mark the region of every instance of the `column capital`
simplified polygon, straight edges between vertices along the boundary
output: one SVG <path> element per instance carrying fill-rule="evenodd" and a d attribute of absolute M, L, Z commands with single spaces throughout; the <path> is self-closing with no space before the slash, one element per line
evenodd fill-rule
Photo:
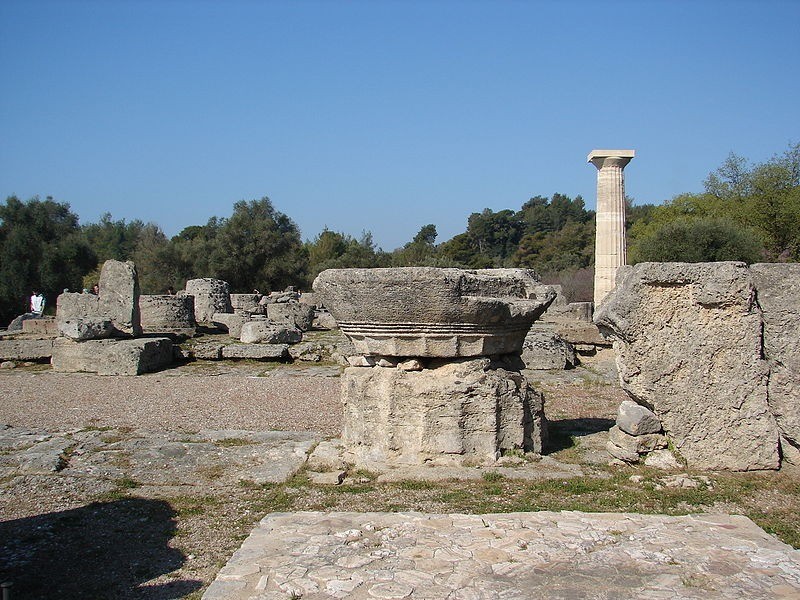
<path fill-rule="evenodd" d="M 635 157 L 635 151 L 631 149 L 626 150 L 616 149 L 612 150 L 604 149 L 595 149 L 588 154 L 587 162 L 590 162 L 599 170 L 606 166 L 615 166 L 623 168 Z"/>

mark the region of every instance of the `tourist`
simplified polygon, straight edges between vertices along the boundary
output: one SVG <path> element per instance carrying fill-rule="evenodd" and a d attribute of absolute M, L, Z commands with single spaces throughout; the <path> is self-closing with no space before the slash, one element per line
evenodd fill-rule
<path fill-rule="evenodd" d="M 99 295 L 99 284 L 95 283 L 92 288 L 92 289 L 91 293 L 95 295 Z"/>
<path fill-rule="evenodd" d="M 38 316 L 42 315 L 45 305 L 45 299 L 43 295 L 39 292 L 34 290 L 32 295 L 30 299 L 30 312 Z"/>

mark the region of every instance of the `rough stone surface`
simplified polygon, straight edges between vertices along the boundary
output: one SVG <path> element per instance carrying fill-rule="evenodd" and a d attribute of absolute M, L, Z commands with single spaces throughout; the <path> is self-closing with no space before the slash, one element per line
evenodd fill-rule
<path fill-rule="evenodd" d="M 191 353 L 196 359 L 207 360 L 220 360 L 222 357 L 222 349 L 224 345 L 216 342 L 205 342 L 196 344 L 191 347 Z"/>
<path fill-rule="evenodd" d="M 302 333 L 298 329 L 290 328 L 265 321 L 249 321 L 242 325 L 240 338 L 243 343 L 290 344 L 299 343 L 302 339 Z"/>
<path fill-rule="evenodd" d="M 23 331 L 23 325 L 24 321 L 29 320 L 33 320 L 41 318 L 40 316 L 33 313 L 24 313 L 14 318 L 9 324 L 7 328 L 7 333 L 19 332 Z"/>
<path fill-rule="evenodd" d="M 559 336 L 550 327 L 534 325 L 528 333 L 524 342 L 521 356 L 526 368 L 533 370 L 558 370 L 572 367 L 577 364 L 574 347 Z"/>
<path fill-rule="evenodd" d="M 53 339 L 47 339 L 40 340 L 34 339 L 5 339 L 0 341 L 0 360 L 37 361 L 51 358 L 53 351 Z"/>
<path fill-rule="evenodd" d="M 352 462 L 366 466 L 370 464 L 440 464 L 493 463 L 504 450 L 522 450 L 541 452 L 546 429 L 542 397 L 530 387 L 520 373 L 493 367 L 489 358 L 441 362 L 421 371 L 405 371 L 401 369 L 349 367 L 345 369 L 342 380 L 342 399 L 344 406 L 343 444 Z"/>
<path fill-rule="evenodd" d="M 32 319 L 27 319 L 22 322 L 22 332 L 27 334 L 44 335 L 58 335 L 58 325 L 56 319 L 53 317 L 40 317 Z"/>
<path fill-rule="evenodd" d="M 61 335 L 76 341 L 80 341 L 98 339 L 105 339 L 111 337 L 115 330 L 111 320 L 97 317 L 88 317 L 80 319 L 74 319 L 62 320 L 58 322 L 58 330 Z"/>
<path fill-rule="evenodd" d="M 761 313 L 756 304 L 752 280 L 745 264 L 729 263 L 643 263 L 621 270 L 616 289 L 603 302 L 595 316 L 595 322 L 613 338 L 622 388 L 639 403 L 652 408 L 678 451 L 694 468 L 738 470 L 773 469 L 779 467 L 778 428 L 768 405 L 768 363 L 762 359 Z"/>
<path fill-rule="evenodd" d="M 252 320 L 251 316 L 243 312 L 237 312 L 235 313 L 215 313 L 212 317 L 212 321 L 214 325 L 223 327 L 228 330 L 229 336 L 238 340 L 241 336 L 242 325 Z"/>
<path fill-rule="evenodd" d="M 633 436 L 659 433 L 662 429 L 661 423 L 656 415 L 649 409 L 630 400 L 626 400 L 620 404 L 616 421 L 616 425 L 624 432 Z"/>
<path fill-rule="evenodd" d="M 787 264 L 757 264 L 750 267 L 757 292 L 757 300 L 763 314 L 764 328 L 764 354 L 770 368 L 770 375 L 768 387 L 769 405 L 777 421 L 778 426 L 785 440 L 796 448 L 800 448 L 800 263 Z"/>
<path fill-rule="evenodd" d="M 248 294 L 230 294 L 230 301 L 233 312 L 241 311 L 245 311 L 256 314 L 259 314 L 263 312 L 259 303 L 261 297 L 259 294 L 252 293 Z"/>
<path fill-rule="evenodd" d="M 227 359 L 278 360 L 289 358 L 288 350 L 289 346 L 285 344 L 265 343 L 255 343 L 251 344 L 233 344 L 222 346 L 222 358 Z"/>
<path fill-rule="evenodd" d="M 681 468 L 681 465 L 670 451 L 665 449 L 659 449 L 648 453 L 644 460 L 644 464 L 649 467 L 665 470 L 672 470 Z"/>
<path fill-rule="evenodd" d="M 639 454 L 644 454 L 657 449 L 662 449 L 667 447 L 667 442 L 666 437 L 662 434 L 655 433 L 636 435 L 632 435 L 623 431 L 616 425 L 609 430 L 609 441 L 619 447 L 625 448 L 627 451 Z"/>
<path fill-rule="evenodd" d="M 332 315 L 326 311 L 317 311 L 315 314 L 312 326 L 316 329 L 326 329 L 330 330 L 338 328 L 338 324 Z"/>
<path fill-rule="evenodd" d="M 141 335 L 142 331 L 139 306 L 139 285 L 137 272 L 133 262 L 124 262 L 113 260 L 107 260 L 102 266 L 99 282 L 98 307 L 100 316 L 111 320 L 115 328 L 126 334 L 136 336 Z"/>
<path fill-rule="evenodd" d="M 307 331 L 311 329 L 314 318 L 314 308 L 312 305 L 296 302 L 290 302 L 288 303 L 280 303 L 268 304 L 266 307 L 266 313 L 269 320 L 281 325 L 296 328 L 302 331 Z"/>
<path fill-rule="evenodd" d="M 214 313 L 231 313 L 233 310 L 230 299 L 230 289 L 227 282 L 211 278 L 191 279 L 186 282 L 185 293 L 194 297 L 195 320 L 199 323 L 211 323 Z"/>
<path fill-rule="evenodd" d="M 97 317 L 100 315 L 99 302 L 99 297 L 93 294 L 87 294 L 66 292 L 59 295 L 56 302 L 57 310 L 57 320 L 59 321 L 79 319 L 91 317 Z"/>
<path fill-rule="evenodd" d="M 745 598 L 796 598 L 800 592 L 800 553 L 765 533 L 746 517 L 719 515 L 672 516 L 543 511 L 530 513 L 468 515 L 460 514 L 302 512 L 266 515 L 204 593 L 203 600 L 284 600 L 288 598 L 404 598 L 514 600 L 537 598 L 568 600 L 578 598 L 660 600 L 668 598 L 738 600 Z"/>
<path fill-rule="evenodd" d="M 66 338 L 59 338 L 54 341 L 52 359 L 53 370 L 57 372 L 87 372 L 102 375 L 136 375 L 166 367 L 173 362 L 172 342 L 167 338 L 144 338 L 125 340 L 94 340 L 75 342 Z"/>
<path fill-rule="evenodd" d="M 351 339 L 357 352 L 366 355 L 432 357 L 480 356 L 520 352 L 526 334 L 531 325 L 555 298 L 555 291 L 549 286 L 542 285 L 533 271 L 518 269 L 463 270 L 421 267 L 382 269 L 333 269 L 322 272 L 314 281 L 314 289 L 317 296 L 334 317 L 342 331 Z"/>
<path fill-rule="evenodd" d="M 144 333 L 171 333 L 189 336 L 193 336 L 196 330 L 196 325 L 194 313 L 194 297 L 186 295 L 141 295 L 139 299 L 141 322 Z"/>

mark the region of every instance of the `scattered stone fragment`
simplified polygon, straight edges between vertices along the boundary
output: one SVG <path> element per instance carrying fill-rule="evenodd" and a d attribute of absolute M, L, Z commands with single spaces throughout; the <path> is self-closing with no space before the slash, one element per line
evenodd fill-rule
<path fill-rule="evenodd" d="M 423 366 L 420 360 L 413 358 L 411 359 L 405 360 L 398 363 L 397 366 L 400 370 L 410 372 L 423 370 Z"/>
<path fill-rule="evenodd" d="M 249 344 L 254 343 L 277 344 L 294 344 L 302 341 L 302 332 L 298 329 L 294 328 L 290 328 L 265 321 L 250 321 L 242 324 L 241 335 L 241 342 Z"/>
<path fill-rule="evenodd" d="M 665 470 L 674 470 L 682 467 L 670 450 L 655 450 L 647 455 L 644 460 L 644 464 L 649 467 Z"/>
<path fill-rule="evenodd" d="M 285 344 L 259 343 L 251 344 L 230 344 L 222 347 L 222 358 L 227 359 L 278 360 L 288 358 L 288 350 L 289 346 Z"/>
<path fill-rule="evenodd" d="M 662 431 L 661 423 L 654 413 L 649 409 L 630 400 L 625 400 L 620 404 L 616 421 L 617 427 L 624 432 L 633 436 L 637 436 L 647 434 L 656 434 Z"/>

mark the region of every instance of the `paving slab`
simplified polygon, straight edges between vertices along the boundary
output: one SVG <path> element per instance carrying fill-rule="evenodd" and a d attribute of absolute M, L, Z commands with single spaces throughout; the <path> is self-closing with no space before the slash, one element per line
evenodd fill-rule
<path fill-rule="evenodd" d="M 764 532 L 745 516 L 705 514 L 674 517 L 621 513 L 544 512 L 474 515 L 461 514 L 301 512 L 270 514 L 262 520 L 203 595 L 203 600 L 265 600 L 350 598 L 355 599 L 424 598 L 458 600 L 485 599 L 518 600 L 536 598 L 561 599 L 591 598 L 596 599 L 687 599 L 800 598 L 800 553 Z"/>

